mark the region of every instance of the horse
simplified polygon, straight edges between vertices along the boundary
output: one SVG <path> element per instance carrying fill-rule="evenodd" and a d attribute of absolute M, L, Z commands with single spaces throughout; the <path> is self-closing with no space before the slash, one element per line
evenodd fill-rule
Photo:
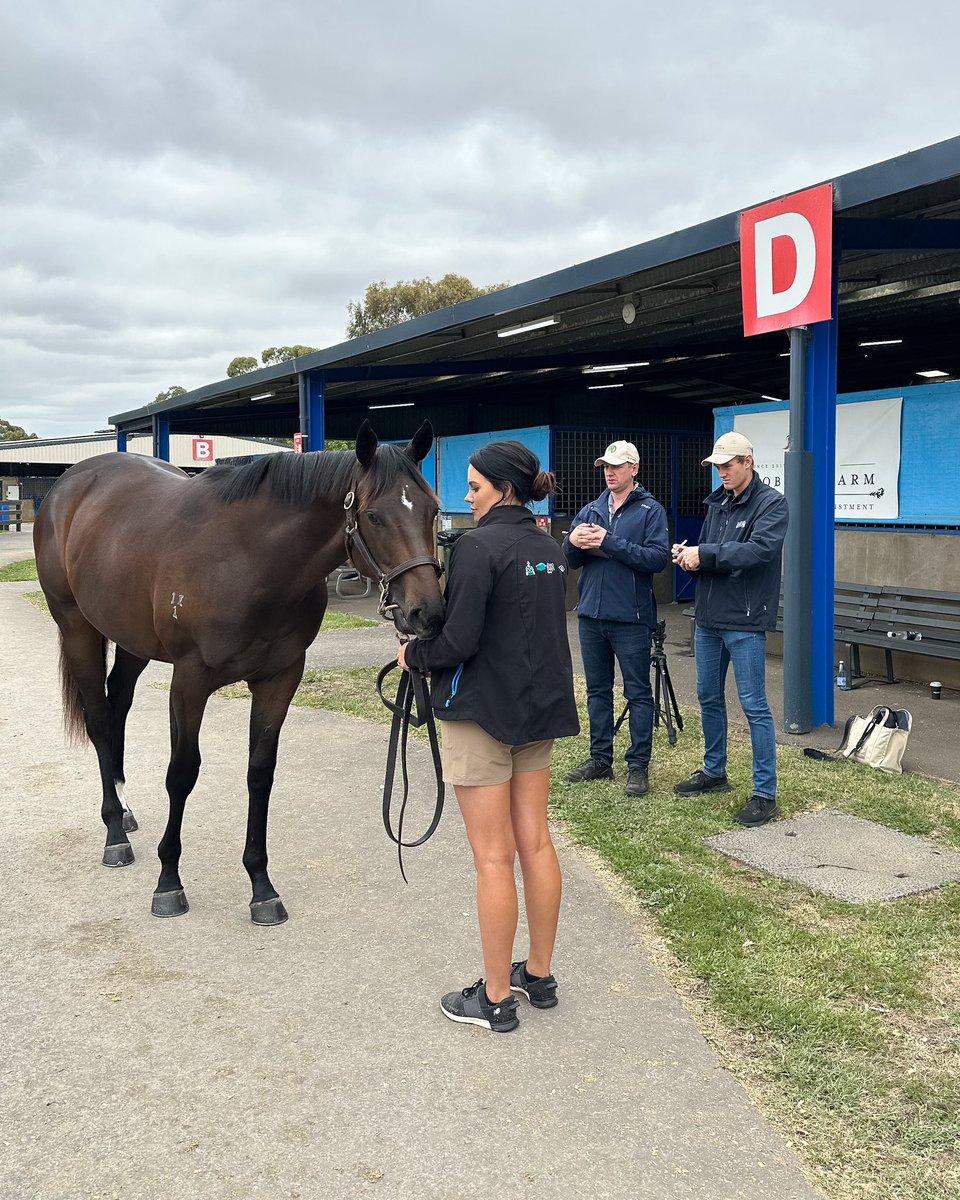
<path fill-rule="evenodd" d="M 439 500 L 419 470 L 434 438 L 426 421 L 405 447 L 380 443 L 369 422 L 363 421 L 354 452 L 275 453 L 242 465 L 217 464 L 192 477 L 166 462 L 131 453 L 108 453 L 80 462 L 64 473 L 42 504 L 33 529 L 38 579 L 59 630 L 61 684 L 65 729 L 72 742 L 88 737 L 97 754 L 102 790 L 101 816 L 107 829 L 103 865 L 120 868 L 135 861 L 128 834 L 138 827 L 124 796 L 124 731 L 138 678 L 152 659 L 173 664 L 169 706 L 171 750 L 166 776 L 170 815 L 158 849 L 161 868 L 150 911 L 157 916 L 181 916 L 189 907 L 179 874 L 183 813 L 201 766 L 199 731 L 208 699 L 218 688 L 245 679 L 252 693 L 247 777 L 248 817 L 243 863 L 252 883 L 251 918 L 258 925 L 280 924 L 288 916 L 267 872 L 267 820 L 281 728 L 303 675 L 306 650 L 319 631 L 327 603 L 326 577 L 345 561 L 380 583 L 380 612 L 400 633 L 428 638 L 439 633 L 445 612 L 433 539 Z M 108 643 L 116 648 L 108 674 Z"/>

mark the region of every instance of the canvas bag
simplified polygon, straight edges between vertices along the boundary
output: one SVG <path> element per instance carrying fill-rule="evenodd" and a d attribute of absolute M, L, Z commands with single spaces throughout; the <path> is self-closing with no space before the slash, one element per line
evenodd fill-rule
<path fill-rule="evenodd" d="M 842 756 L 865 764 L 886 773 L 897 774 L 903 773 L 901 763 L 912 724 L 912 717 L 908 710 L 897 710 L 877 705 L 867 717 L 853 716 L 846 722 L 843 739 L 837 753 Z"/>

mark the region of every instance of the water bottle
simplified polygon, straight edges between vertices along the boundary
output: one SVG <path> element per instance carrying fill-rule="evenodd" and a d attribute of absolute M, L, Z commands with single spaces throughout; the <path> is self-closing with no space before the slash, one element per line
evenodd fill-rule
<path fill-rule="evenodd" d="M 845 666 L 843 660 L 840 660 L 838 666 L 836 680 L 838 689 L 843 690 L 847 690 L 848 686 Z"/>

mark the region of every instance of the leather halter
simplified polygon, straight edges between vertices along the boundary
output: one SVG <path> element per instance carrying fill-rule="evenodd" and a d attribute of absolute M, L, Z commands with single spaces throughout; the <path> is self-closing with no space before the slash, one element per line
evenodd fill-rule
<path fill-rule="evenodd" d="M 438 577 L 443 574 L 443 568 L 435 557 L 428 555 L 420 555 L 407 560 L 387 571 L 382 569 L 364 542 L 358 528 L 354 506 L 357 498 L 352 489 L 345 498 L 343 506 L 346 514 L 345 541 L 348 559 L 359 572 L 376 580 L 380 588 L 378 614 L 386 620 L 393 620 L 392 611 L 399 607 L 389 602 L 389 585 L 391 581 L 407 571 L 419 566 L 430 565 L 436 570 Z M 357 550 L 372 570 L 363 570 L 357 560 Z"/>

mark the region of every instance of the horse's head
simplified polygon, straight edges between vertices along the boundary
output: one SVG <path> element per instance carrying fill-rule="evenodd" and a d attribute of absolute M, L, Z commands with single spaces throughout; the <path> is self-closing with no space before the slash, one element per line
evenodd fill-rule
<path fill-rule="evenodd" d="M 392 620 L 400 632 L 426 638 L 436 637 L 443 623 L 444 603 L 439 581 L 439 564 L 435 558 L 434 529 L 439 505 L 437 497 L 424 479 L 419 466 L 434 441 L 430 422 L 424 422 L 406 447 L 381 445 L 368 421 L 364 421 L 357 435 L 356 450 L 359 467 L 353 503 L 347 509 L 347 546 L 356 568 L 381 584 L 381 612 Z"/>

